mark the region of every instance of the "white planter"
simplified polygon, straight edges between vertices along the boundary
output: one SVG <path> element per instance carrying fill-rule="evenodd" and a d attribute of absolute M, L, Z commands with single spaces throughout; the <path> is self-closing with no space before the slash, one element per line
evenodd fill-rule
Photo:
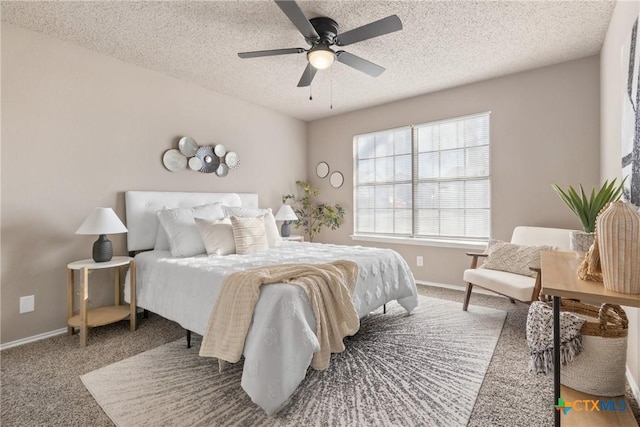
<path fill-rule="evenodd" d="M 570 249 L 576 252 L 580 256 L 584 256 L 593 244 L 595 239 L 595 233 L 587 233 L 583 231 L 572 231 L 570 234 Z"/>

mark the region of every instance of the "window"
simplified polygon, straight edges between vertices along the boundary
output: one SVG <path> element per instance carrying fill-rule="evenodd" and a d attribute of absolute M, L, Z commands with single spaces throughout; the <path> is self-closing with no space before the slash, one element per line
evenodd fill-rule
<path fill-rule="evenodd" d="M 490 198 L 489 150 L 489 112 L 475 115 L 354 136 L 354 188 L 355 234 L 425 239 L 460 240 L 486 240 L 489 236 Z"/>

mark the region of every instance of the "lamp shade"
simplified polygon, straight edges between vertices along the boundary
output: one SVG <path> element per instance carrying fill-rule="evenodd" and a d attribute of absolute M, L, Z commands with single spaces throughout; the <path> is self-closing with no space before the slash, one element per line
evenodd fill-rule
<path fill-rule="evenodd" d="M 96 207 L 77 230 L 75 234 L 90 235 L 114 234 L 127 232 L 127 229 L 112 209 L 110 208 Z"/>
<path fill-rule="evenodd" d="M 278 211 L 275 217 L 276 220 L 289 221 L 294 221 L 298 220 L 298 218 L 290 205 L 285 204 L 281 206 L 281 207 Z"/>

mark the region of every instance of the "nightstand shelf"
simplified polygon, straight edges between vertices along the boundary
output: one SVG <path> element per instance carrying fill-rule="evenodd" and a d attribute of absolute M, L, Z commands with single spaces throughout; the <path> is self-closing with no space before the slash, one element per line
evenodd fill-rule
<path fill-rule="evenodd" d="M 126 256 L 117 256 L 106 262 L 96 262 L 91 259 L 86 259 L 69 263 L 67 267 L 67 312 L 68 334 L 72 336 L 75 327 L 80 329 L 80 347 L 86 347 L 88 329 L 113 323 L 129 318 L 131 332 L 136 330 L 136 277 L 135 262 L 133 258 Z M 88 309 L 89 291 L 89 275 L 93 270 L 115 268 L 114 293 L 114 305 Z M 120 304 L 120 290 L 122 279 L 122 268 L 128 266 L 130 273 L 130 304 Z M 74 315 L 74 274 L 75 270 L 80 271 L 81 281 L 80 293 L 81 297 L 80 306 L 80 313 Z"/>
<path fill-rule="evenodd" d="M 87 317 L 86 326 L 90 328 L 102 326 L 126 319 L 129 317 L 130 313 L 129 305 L 115 305 L 113 306 L 106 306 L 87 310 Z M 80 314 L 77 314 L 68 319 L 68 325 L 70 326 L 79 328 L 83 325 Z"/>

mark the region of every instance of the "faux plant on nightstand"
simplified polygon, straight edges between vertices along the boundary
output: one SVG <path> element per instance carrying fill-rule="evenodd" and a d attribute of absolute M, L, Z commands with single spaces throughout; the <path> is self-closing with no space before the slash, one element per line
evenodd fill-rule
<path fill-rule="evenodd" d="M 293 194 L 284 195 L 282 199 L 283 203 L 289 201 L 294 211 L 299 219 L 294 224 L 295 228 L 303 228 L 305 233 L 308 237 L 309 241 L 313 241 L 315 237 L 319 234 L 322 228 L 326 227 L 334 230 L 340 227 L 344 222 L 345 209 L 339 204 L 331 205 L 317 201 L 316 198 L 319 194 L 319 189 L 312 188 L 310 184 L 304 181 L 296 181 L 296 185 L 302 189 L 303 195 L 299 197 Z"/>
<path fill-rule="evenodd" d="M 584 252 L 588 251 L 593 242 L 595 235 L 596 219 L 599 213 L 608 203 L 616 201 L 621 197 L 626 177 L 616 186 L 617 179 L 614 179 L 610 182 L 606 180 L 600 189 L 592 188 L 590 195 L 588 197 L 581 184 L 579 187 L 580 192 L 576 191 L 571 185 L 566 191 L 561 189 L 557 184 L 551 185 L 559 196 L 576 215 L 580 221 L 583 227 L 583 232 L 576 232 L 571 235 L 571 246 L 573 250 L 580 252 Z"/>

